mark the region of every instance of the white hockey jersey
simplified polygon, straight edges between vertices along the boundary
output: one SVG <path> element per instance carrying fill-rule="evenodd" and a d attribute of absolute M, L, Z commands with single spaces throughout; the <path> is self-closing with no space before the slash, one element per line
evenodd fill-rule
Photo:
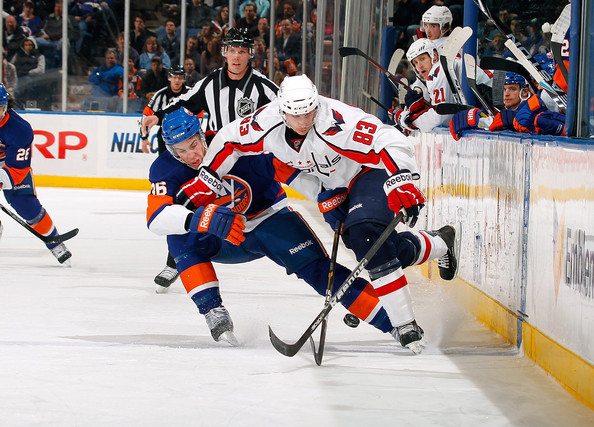
<path fill-rule="evenodd" d="M 287 127 L 281 117 L 277 99 L 245 118 L 236 120 L 220 129 L 210 145 L 202 164 L 209 167 L 221 176 L 228 172 L 239 156 L 269 152 L 282 162 L 307 173 L 300 176 L 314 176 L 319 184 L 315 189 L 310 182 L 297 181 L 292 187 L 314 201 L 322 185 L 326 190 L 341 187 L 348 187 L 352 179 L 367 166 L 374 168 L 384 168 L 390 176 L 400 169 L 407 169 L 418 179 L 419 173 L 412 142 L 392 126 L 383 124 L 378 118 L 360 109 L 332 99 L 320 96 L 320 102 L 313 126 L 297 148 L 288 139 Z"/>

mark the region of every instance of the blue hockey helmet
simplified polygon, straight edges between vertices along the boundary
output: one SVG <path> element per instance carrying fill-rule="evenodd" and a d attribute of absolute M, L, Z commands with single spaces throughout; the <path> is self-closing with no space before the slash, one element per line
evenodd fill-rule
<path fill-rule="evenodd" d="M 10 97 L 5 87 L 1 82 L 0 84 L 0 106 L 5 106 L 8 104 L 9 98 Z"/>
<path fill-rule="evenodd" d="M 168 150 L 175 158 L 183 163 L 185 163 L 176 152 L 174 146 L 197 135 L 205 149 L 207 148 L 205 137 L 201 127 L 201 122 L 199 118 L 183 107 L 165 115 L 163 119 L 162 128 L 162 136 Z"/>
<path fill-rule="evenodd" d="M 519 84 L 521 89 L 527 86 L 527 83 L 524 77 L 518 74 L 511 72 L 507 72 L 506 75 L 505 81 L 505 85 L 514 84 Z"/>

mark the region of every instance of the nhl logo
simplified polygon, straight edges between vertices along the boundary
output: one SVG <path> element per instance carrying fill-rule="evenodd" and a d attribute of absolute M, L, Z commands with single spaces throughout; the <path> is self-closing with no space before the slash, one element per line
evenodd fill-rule
<path fill-rule="evenodd" d="M 251 114 L 255 111 L 255 105 L 254 101 L 249 98 L 243 97 L 238 100 L 237 105 L 237 112 L 238 116 L 243 117 L 245 117 Z"/>

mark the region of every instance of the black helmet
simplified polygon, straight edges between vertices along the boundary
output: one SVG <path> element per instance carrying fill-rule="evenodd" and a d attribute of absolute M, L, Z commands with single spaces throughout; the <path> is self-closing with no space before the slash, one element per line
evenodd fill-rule
<path fill-rule="evenodd" d="M 245 28 L 239 29 L 231 28 L 228 32 L 223 41 L 223 46 L 227 46 L 246 47 L 253 49 L 254 45 L 254 41 L 252 37 Z"/>
<path fill-rule="evenodd" d="M 174 65 L 176 66 L 172 66 L 169 71 L 169 76 L 179 75 L 184 76 L 185 76 L 185 71 L 183 66 L 181 65 Z"/>

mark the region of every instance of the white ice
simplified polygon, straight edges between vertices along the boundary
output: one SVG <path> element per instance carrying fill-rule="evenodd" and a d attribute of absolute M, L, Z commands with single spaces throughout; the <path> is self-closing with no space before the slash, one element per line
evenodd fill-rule
<path fill-rule="evenodd" d="M 414 356 L 386 335 L 365 324 L 353 330 L 341 321 L 346 311 L 340 305 L 331 312 L 323 365 L 316 367 L 308 344 L 293 359 L 281 355 L 270 345 L 267 328 L 270 324 L 280 338 L 294 342 L 321 310 L 324 301 L 303 282 L 266 259 L 238 266 L 218 265 L 224 302 L 233 319 L 240 348 L 212 341 L 204 320 L 177 280 L 168 294 L 160 295 L 154 292 L 153 278 L 165 263 L 165 240 L 148 232 L 145 223 L 146 193 L 126 191 L 38 188 L 38 195 L 62 232 L 78 226 L 80 234 L 67 243 L 73 254 L 71 269 L 60 266 L 41 242 L 1 212 L 4 234 L 0 240 L 0 425 L 5 426 L 383 426 L 593 426 L 594 414 L 507 342 L 468 316 L 452 299 L 447 290 L 410 271 L 409 275 L 419 324 L 425 329 L 428 346 L 420 356 Z M 310 222 L 329 250 L 332 235 L 320 220 L 314 205 L 303 202 L 292 203 Z M 342 245 L 339 260 L 351 267 L 356 263 Z"/>

